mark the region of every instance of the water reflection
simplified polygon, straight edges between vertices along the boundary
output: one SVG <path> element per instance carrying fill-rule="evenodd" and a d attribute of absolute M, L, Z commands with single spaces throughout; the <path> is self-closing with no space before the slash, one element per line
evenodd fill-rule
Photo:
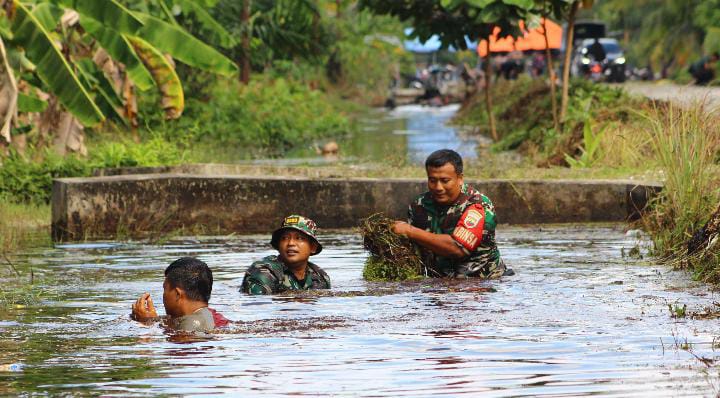
<path fill-rule="evenodd" d="M 61 394 L 115 395 L 194 395 L 198 394 L 352 396 L 456 396 L 462 394 L 493 396 L 619 395 L 670 396 L 714 395 L 718 371 L 708 368 L 694 356 L 719 359 L 713 348 L 720 327 L 714 319 L 671 319 L 666 303 L 683 303 L 698 311 L 715 301 L 705 286 L 693 284 L 687 274 L 621 256 L 621 250 L 636 244 L 614 227 L 588 226 L 545 228 L 499 228 L 498 237 L 505 258 L 519 274 L 493 283 L 470 280 L 373 284 L 361 280 L 363 260 L 360 238 L 352 235 L 325 235 L 326 247 L 316 260 L 334 278 L 332 290 L 273 297 L 252 297 L 237 293 L 243 271 L 252 261 L 270 253 L 265 237 L 240 236 L 179 239 L 157 246 L 140 243 L 60 246 L 54 249 L 26 253 L 17 264 L 24 273 L 32 262 L 39 288 L 53 291 L 30 305 L 0 313 L 0 364 L 22 363 L 21 372 L 0 372 L 0 395 Z M 128 320 L 130 305 L 145 290 L 159 297 L 164 267 L 182 255 L 197 255 L 213 267 L 216 280 L 210 305 L 235 322 L 213 335 L 187 339 L 168 333 L 158 325 L 145 326 Z"/>
<path fill-rule="evenodd" d="M 458 104 L 441 107 L 428 107 L 416 105 L 412 105 L 396 108 L 390 116 L 406 120 L 406 130 L 395 130 L 393 134 L 404 134 L 407 138 L 407 155 L 410 163 L 423 163 L 429 154 L 438 149 L 447 148 L 455 150 L 465 159 L 473 159 L 477 158 L 478 137 L 464 137 L 459 134 L 457 127 L 448 125 L 449 121 L 459 108 Z"/>
<path fill-rule="evenodd" d="M 376 109 L 360 119 L 358 131 L 346 138 L 339 140 L 341 160 L 347 161 L 382 162 L 386 164 L 422 164 L 430 153 L 441 148 L 449 148 L 455 150 L 468 160 L 477 158 L 478 143 L 486 139 L 480 136 L 462 134 L 456 126 L 449 125 L 450 120 L 459 109 L 459 105 L 451 105 L 440 107 L 434 107 L 415 105 L 405 105 L 390 111 Z M 292 160 L 270 160 L 270 162 L 283 164 L 316 162 L 327 163 L 326 159 L 320 158 L 312 151 L 305 148 L 300 148 L 288 154 Z"/>

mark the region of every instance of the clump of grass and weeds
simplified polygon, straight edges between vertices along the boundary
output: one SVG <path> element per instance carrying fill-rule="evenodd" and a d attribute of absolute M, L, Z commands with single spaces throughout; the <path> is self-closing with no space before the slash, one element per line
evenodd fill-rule
<path fill-rule="evenodd" d="M 661 104 L 650 111 L 646 116 L 646 128 L 644 132 L 651 145 L 664 176 L 664 188 L 652 203 L 652 209 L 641 219 L 645 229 L 649 231 L 654 243 L 654 254 L 677 266 L 692 269 L 697 279 L 720 284 L 720 247 L 717 243 L 720 232 L 720 210 L 713 212 L 720 202 L 720 179 L 718 163 L 720 152 L 720 119 L 716 113 L 710 112 L 699 104 L 684 109 L 671 104 Z M 700 231 L 705 231 L 699 242 L 691 244 L 703 250 L 689 250 L 688 242 Z"/>
<path fill-rule="evenodd" d="M 394 233 L 391 229 L 394 221 L 383 214 L 379 213 L 362 220 L 360 226 L 360 233 L 363 238 L 363 244 L 366 250 L 370 252 L 363 271 L 363 278 L 370 281 L 398 281 L 422 278 L 424 266 L 414 244 L 406 237 Z"/>
<path fill-rule="evenodd" d="M 669 310 L 671 318 L 685 318 L 687 315 L 687 305 L 685 304 L 680 305 L 679 303 L 668 303 L 667 305 Z"/>

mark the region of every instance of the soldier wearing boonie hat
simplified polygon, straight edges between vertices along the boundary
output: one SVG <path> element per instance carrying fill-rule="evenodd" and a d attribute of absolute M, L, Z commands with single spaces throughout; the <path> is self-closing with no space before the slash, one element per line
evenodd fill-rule
<path fill-rule="evenodd" d="M 291 215 L 285 217 L 280 227 L 273 232 L 270 245 L 278 251 L 278 255 L 271 255 L 253 263 L 246 272 L 242 284 L 242 291 L 251 294 L 272 294 L 290 290 L 330 289 L 330 278 L 322 269 L 313 263 L 308 261 L 309 257 L 321 252 L 322 246 L 316 237 L 317 229 L 315 222 L 308 218 L 298 215 Z"/>

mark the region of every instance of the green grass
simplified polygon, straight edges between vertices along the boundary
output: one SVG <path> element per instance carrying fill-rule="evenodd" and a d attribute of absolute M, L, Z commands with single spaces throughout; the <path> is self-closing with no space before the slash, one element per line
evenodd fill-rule
<path fill-rule="evenodd" d="M 672 263 L 692 268 L 698 279 L 716 283 L 720 282 L 720 264 L 717 253 L 709 253 L 701 258 L 686 258 L 687 242 L 706 222 L 720 201 L 720 175 L 718 171 L 718 161 L 720 153 L 720 120 L 716 114 L 708 113 L 700 104 L 684 109 L 669 104 L 655 107 L 646 117 L 647 123 L 645 133 L 649 138 L 664 177 L 664 189 L 656 200 L 652 209 L 643 220 L 644 225 L 651 233 L 655 246 L 656 255 L 669 259 Z"/>
<path fill-rule="evenodd" d="M 501 80 L 494 85 L 493 92 L 494 112 L 496 116 L 500 140 L 491 146 L 491 150 L 495 152 L 517 150 L 529 157 L 537 164 L 565 166 L 572 164 L 586 166 L 590 159 L 587 154 L 587 145 L 583 145 L 583 136 L 594 137 L 613 126 L 630 126 L 640 118 L 631 111 L 642 106 L 647 102 L 634 99 L 625 94 L 621 89 L 577 79 L 572 81 L 569 104 L 566 118 L 559 132 L 553 128 L 549 85 L 542 79 L 532 79 L 524 76 L 518 80 L 512 81 Z M 463 107 L 455 119 L 456 124 L 471 126 L 478 133 L 487 134 L 488 127 L 486 110 L 482 96 L 477 96 Z M 626 166 L 610 160 L 603 162 L 603 152 L 609 152 L 600 142 L 593 146 L 592 163 L 601 166 L 621 167 Z M 592 125 L 592 132 L 585 128 L 586 123 Z M 580 162 L 568 162 L 569 158 Z"/>
<path fill-rule="evenodd" d="M 184 115 L 179 120 L 167 121 L 149 115 L 148 130 L 170 142 L 177 143 L 186 148 L 194 159 L 210 160 L 215 149 L 222 148 L 225 156 L 237 160 L 258 157 L 280 157 L 295 147 L 313 144 L 317 140 L 345 135 L 353 128 L 349 110 L 354 108 L 319 90 L 314 90 L 301 82 L 258 75 L 248 86 L 243 86 L 233 79 L 219 79 L 212 86 L 210 100 L 188 99 Z"/>
<path fill-rule="evenodd" d="M 6 200 L 0 200 L 0 265 L 0 269 L 10 267 L 7 260 L 6 256 L 22 248 L 33 245 L 50 245 L 50 207 L 45 204 L 19 204 Z"/>

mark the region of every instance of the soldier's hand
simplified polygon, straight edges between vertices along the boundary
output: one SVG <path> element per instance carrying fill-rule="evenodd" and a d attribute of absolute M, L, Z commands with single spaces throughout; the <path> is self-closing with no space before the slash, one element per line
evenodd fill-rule
<path fill-rule="evenodd" d="M 132 318 L 138 321 L 146 321 L 150 319 L 158 317 L 157 313 L 152 300 L 149 293 L 145 293 L 140 296 L 132 306 Z"/>
<path fill-rule="evenodd" d="M 395 221 L 391 229 L 394 233 L 401 235 L 408 235 L 408 234 L 413 227 L 409 224 L 405 222 L 399 221 Z"/>

